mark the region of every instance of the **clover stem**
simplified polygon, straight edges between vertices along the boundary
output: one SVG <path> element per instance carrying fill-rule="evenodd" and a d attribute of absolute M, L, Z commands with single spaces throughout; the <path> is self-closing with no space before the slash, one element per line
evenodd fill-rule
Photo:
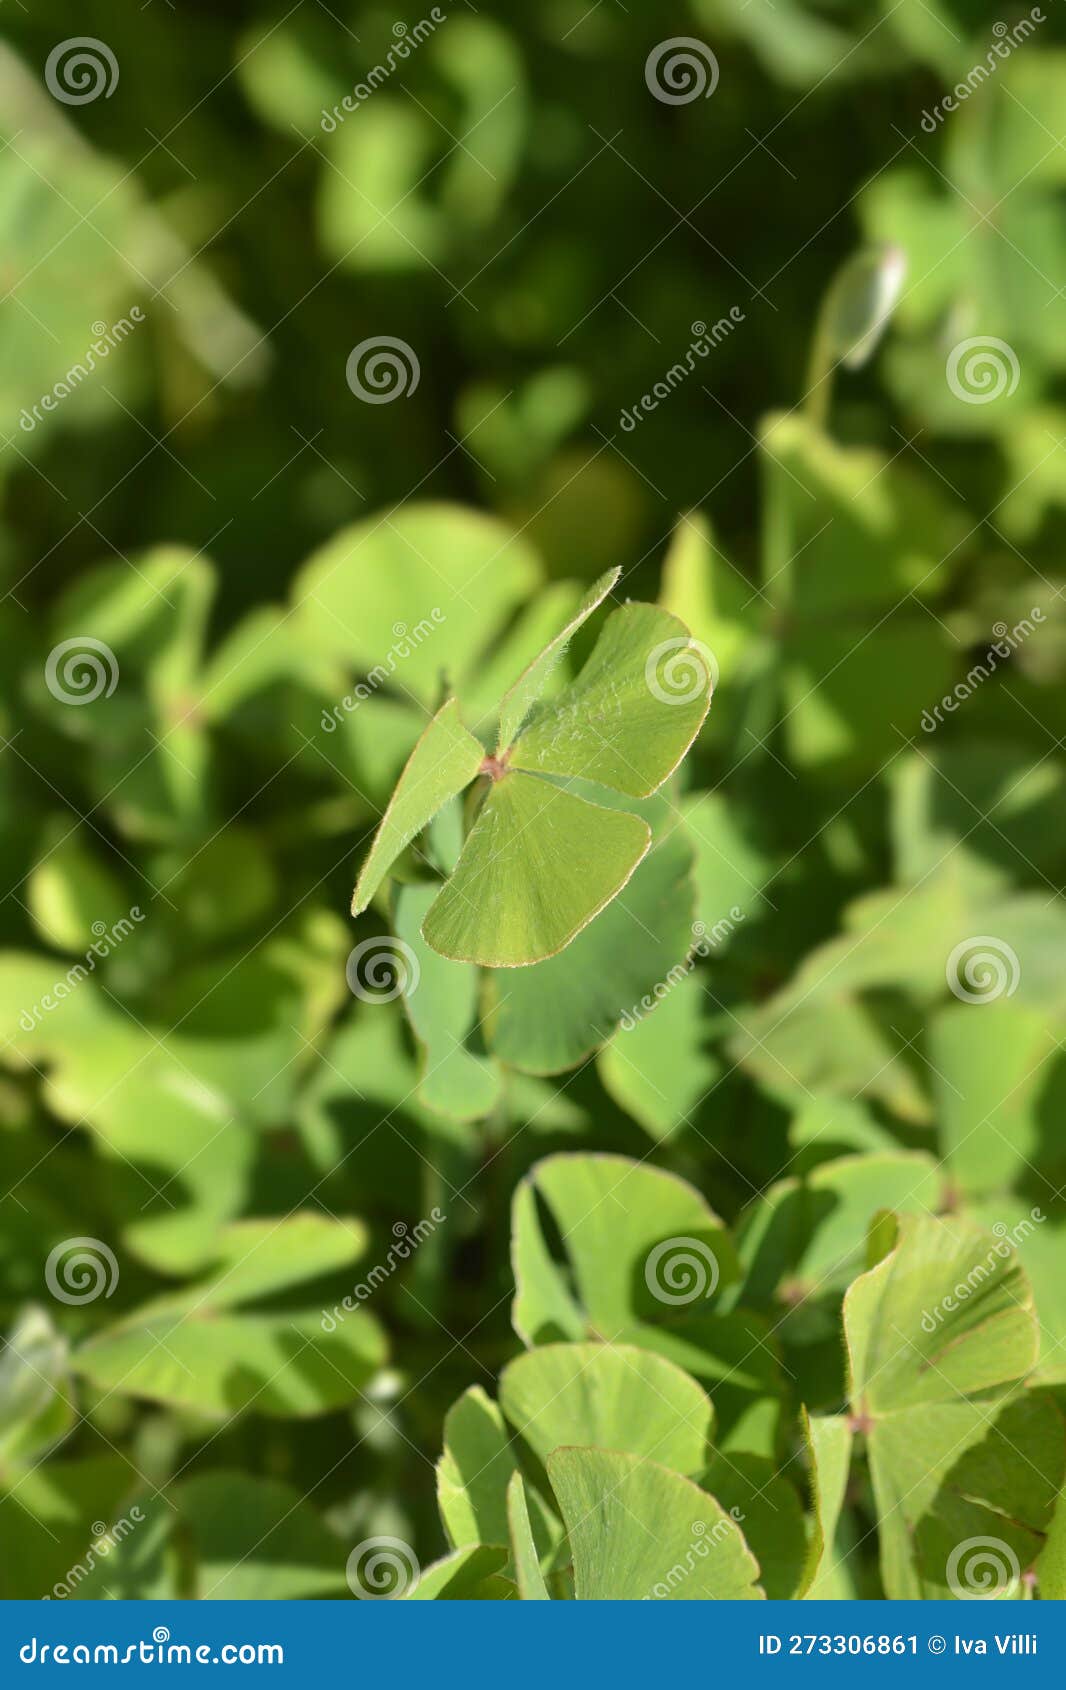
<path fill-rule="evenodd" d="M 806 392 L 802 404 L 806 415 L 818 429 L 825 430 L 828 421 L 835 368 L 831 341 L 828 333 L 827 312 L 824 305 L 819 315 L 808 362 Z"/>
<path fill-rule="evenodd" d="M 500 779 L 508 770 L 509 750 L 501 756 L 486 755 L 478 771 L 480 775 L 486 776 L 493 781 Z"/>

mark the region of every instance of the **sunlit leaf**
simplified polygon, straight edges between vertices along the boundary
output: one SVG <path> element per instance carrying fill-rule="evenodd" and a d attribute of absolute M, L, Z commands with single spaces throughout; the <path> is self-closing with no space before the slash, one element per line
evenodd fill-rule
<path fill-rule="evenodd" d="M 304 564 L 293 585 L 294 619 L 304 638 L 324 655 L 342 662 L 377 688 L 415 699 L 428 709 L 437 708 L 444 673 L 462 703 L 467 703 L 469 682 L 477 683 L 479 663 L 502 625 L 539 583 L 540 565 L 528 544 L 499 521 L 456 505 L 413 502 L 383 520 L 379 516 L 341 531 Z M 370 109 L 349 126 L 353 134 L 375 119 Z"/>
<path fill-rule="evenodd" d="M 612 1033 L 623 1017 L 636 1017 L 674 970 L 683 969 L 694 940 L 691 841 L 662 798 L 639 808 L 653 828 L 652 846 L 618 896 L 585 927 L 561 954 L 519 972 L 488 973 L 485 982 L 485 1021 L 494 1051 L 504 1060 L 532 1073 L 548 1074 L 571 1068 Z"/>
<path fill-rule="evenodd" d="M 707 1000 L 700 974 L 694 969 L 686 973 L 682 965 L 674 978 L 655 983 L 649 1007 L 635 1005 L 636 1018 L 631 1012 L 599 1057 L 598 1066 L 605 1085 L 616 1101 L 656 1140 L 667 1140 L 682 1131 L 702 1100 L 709 1095 L 722 1071 L 719 1062 L 705 1049 Z"/>
<path fill-rule="evenodd" d="M 513 770 L 492 782 L 455 870 L 423 922 L 424 937 L 441 955 L 490 967 L 522 967 L 560 952 L 625 884 L 648 849 L 651 829 L 635 815 L 592 804 L 557 785 Z"/>
<path fill-rule="evenodd" d="M 562 1444 L 574 1442 L 651 1457 L 676 1471 L 695 1476 L 705 1467 L 713 1428 L 713 1408 L 703 1390 L 679 1368 L 661 1357 L 626 1344 L 544 1344 L 511 1362 L 500 1375 L 500 1405 L 508 1421 L 543 1464 Z"/>
<path fill-rule="evenodd" d="M 525 1484 L 520 1473 L 514 1472 L 507 1489 L 507 1506 L 511 1551 L 520 1598 L 542 1600 L 549 1599 L 532 1535 Z"/>
<path fill-rule="evenodd" d="M 437 1502 L 449 1541 L 456 1547 L 472 1543 L 493 1544 L 507 1541 L 506 1490 L 517 1467 L 517 1457 L 511 1446 L 511 1436 L 499 1407 L 489 1399 L 480 1386 L 471 1386 L 449 1411 L 444 1423 L 444 1449 L 437 1466 Z"/>
<path fill-rule="evenodd" d="M 296 1488 L 276 1480 L 223 1471 L 186 1479 L 176 1490 L 181 1525 L 191 1538 L 196 1570 L 195 1596 L 199 1599 L 232 1600 L 295 1600 L 341 1594 L 346 1591 L 344 1542 L 328 1530 Z"/>
<path fill-rule="evenodd" d="M 419 1577 L 403 1595 L 403 1600 L 465 1600 L 504 1599 L 515 1594 L 514 1589 L 498 1576 L 507 1561 L 507 1548 L 470 1545 L 458 1549 L 422 1570 Z"/>
<path fill-rule="evenodd" d="M 514 745 L 510 766 L 543 774 L 586 779 L 638 798 L 654 792 L 677 766 L 697 734 L 709 708 L 711 679 L 704 659 L 677 618 L 653 606 L 630 602 L 611 613 L 581 674 L 558 699 L 536 711 Z"/>
<path fill-rule="evenodd" d="M 809 1416 L 804 1409 L 802 1423 L 810 1469 L 813 1509 L 808 1553 L 798 1594 L 815 1599 L 832 1598 L 845 1593 L 836 1588 L 836 1569 L 834 1565 L 834 1543 L 847 1483 L 852 1445 L 852 1432 L 846 1416 Z"/>
<path fill-rule="evenodd" d="M 1061 1482 L 1066 1454 L 1061 1418 L 1047 1399 L 1017 1390 L 1037 1358 L 1038 1332 L 1029 1286 L 1009 1244 L 965 1221 L 902 1218 L 899 1245 L 850 1287 L 844 1307 L 851 1376 L 852 1412 L 864 1429 L 880 1523 L 881 1566 L 886 1592 L 892 1598 L 960 1595 L 974 1589 L 957 1556 L 960 1544 L 995 1537 L 1003 1547 L 999 1594 L 1017 1594 L 1017 1578 L 1037 1557 Z"/>
<path fill-rule="evenodd" d="M 601 1450 L 576 1448 L 560 1450 L 549 1459 L 549 1475 L 567 1527 L 575 1574 L 575 1596 L 580 1600 L 729 1600 L 762 1598 L 758 1566 L 734 1520 L 713 1498 L 690 1481 L 650 1460 Z"/>
<path fill-rule="evenodd" d="M 357 915 L 367 907 L 400 853 L 446 802 L 469 785 L 477 773 L 484 755 L 482 747 L 462 725 L 455 699 L 450 699 L 429 723 L 410 756 L 360 872 L 352 898 L 352 915 Z"/>
<path fill-rule="evenodd" d="M 422 924 L 439 891 L 435 882 L 399 888 L 395 903 L 394 925 L 397 937 L 415 959 L 415 966 L 407 969 L 404 976 L 404 1003 L 414 1033 L 424 1046 L 423 1075 L 420 1086 L 420 1099 L 430 1108 L 465 1121 L 488 1115 L 500 1096 L 502 1081 L 499 1069 L 465 1043 L 477 1019 L 478 975 L 472 964 L 451 961 L 435 952 L 422 937 Z"/>
<path fill-rule="evenodd" d="M 498 754 L 503 754 L 511 745 L 529 713 L 540 697 L 550 676 L 562 659 L 573 635 L 595 610 L 615 585 L 622 571 L 616 567 L 600 577 L 590 588 L 575 611 L 534 659 L 505 696 L 501 704 L 498 744 Z"/>
<path fill-rule="evenodd" d="M 376 1320 L 358 1307 L 327 1331 L 318 1308 L 265 1312 L 240 1305 L 305 1281 L 357 1258 L 365 1242 L 361 1231 L 323 1218 L 297 1215 L 285 1221 L 242 1223 L 229 1231 L 219 1267 L 201 1283 L 147 1305 L 79 1348 L 72 1361 L 76 1371 L 103 1389 L 220 1415 L 251 1408 L 257 1413 L 280 1417 L 321 1414 L 350 1400 L 385 1359 L 385 1343 Z"/>

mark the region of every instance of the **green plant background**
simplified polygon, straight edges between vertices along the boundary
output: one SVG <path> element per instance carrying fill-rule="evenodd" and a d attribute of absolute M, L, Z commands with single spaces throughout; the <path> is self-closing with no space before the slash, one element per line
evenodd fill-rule
<path fill-rule="evenodd" d="M 319 121 L 397 42 L 396 13 L 369 5 L 81 7 L 76 27 L 109 43 L 121 70 L 111 95 L 73 108 L 46 92 L 44 63 L 72 26 L 68 7 L 5 8 L 0 58 L 2 433 L 0 1131 L 0 1595 L 43 1596 L 134 1506 L 145 1519 L 78 1581 L 78 1595 L 349 1595 L 345 1558 L 358 1542 L 393 1535 L 427 1565 L 447 1550 L 433 1474 L 449 1405 L 539 1343 L 615 1337 L 695 1378 L 713 1401 L 713 1447 L 658 1456 L 670 1476 L 750 1518 L 716 1594 L 793 1593 L 818 1562 L 818 1472 L 843 1462 L 830 1422 L 861 1443 L 844 1486 L 831 1594 L 941 1594 L 947 1551 L 1018 1501 L 1007 1445 L 1040 1470 L 1014 1553 L 1028 1570 L 1042 1551 L 1061 1474 L 1066 996 L 1063 531 L 1066 335 L 1066 34 L 1059 9 L 930 133 L 921 121 L 997 40 L 981 6 L 945 1 L 694 0 L 665 19 L 607 0 L 457 7 L 332 134 Z M 423 1001 L 372 1003 L 345 984 L 349 951 L 392 930 L 418 944 L 417 884 L 348 920 L 353 878 L 400 769 L 448 677 L 474 730 L 589 582 L 617 564 L 626 596 L 673 610 L 716 659 L 716 699 L 694 752 L 646 814 L 658 840 L 638 924 L 561 955 L 547 978 L 457 986 L 423 955 Z M 845 1287 L 881 1260 L 932 1285 L 1040 1211 L 990 1293 L 1027 1314 L 974 1390 L 1007 1407 L 982 1516 L 960 1520 L 901 1477 L 848 1396 L 840 1322 Z M 562 1250 L 537 1164 L 561 1152 L 568 1191 L 608 1170 L 646 1243 L 704 1226 L 730 1270 L 694 1326 L 659 1344 L 610 1255 L 590 1270 L 605 1311 L 540 1261 L 512 1325 L 511 1199 L 538 1190 L 550 1252 Z M 902 300 L 871 364 L 836 374 L 825 432 L 802 406 L 817 312 L 836 269 L 863 242 L 895 242 L 909 262 Z M 574 1530 L 551 1594 L 598 1592 L 604 1569 L 580 1528 L 597 1483 L 624 1497 L 641 1475 L 546 1467 L 534 1444 L 523 1482 L 448 1525 L 451 1543 L 504 1542 L 518 1560 L 526 1482 L 541 1557 L 558 1521 L 536 1515 L 551 1485 Z M 671 106 L 649 91 L 645 59 L 667 32 L 709 42 L 721 71 L 712 97 Z M 978 335 L 1006 342 L 1018 364 L 1015 390 L 985 405 L 958 398 L 944 374 L 953 346 Z M 344 377 L 352 347 L 386 335 L 415 351 L 418 386 L 386 405 L 361 402 Z M 46 685 L 49 652 L 89 634 L 118 660 L 114 691 L 74 707 Z M 64 1303 L 48 1293 L 49 1253 L 82 1236 L 106 1243 L 118 1267 L 110 1294 Z M 707 950 L 650 1014 L 605 1042 L 626 1005 L 602 992 L 626 959 L 643 996 L 685 959 L 695 919 Z M 145 320 L 37 426 L 21 421 L 109 325 L 139 307 Z M 971 941 L 1003 962 L 1009 987 L 976 1004 L 949 990 L 950 957 Z M 732 308 L 735 328 L 636 426 L 621 419 Z M 451 1593 L 505 1594 L 516 1568 L 490 1552 L 464 1560 Z M 885 1519 L 895 1483 L 915 1493 L 918 1571 Z M 708 1527 L 689 1494 L 628 1500 Z M 361 1308 L 325 1330 L 321 1318 L 385 1262 Z M 686 1212 L 648 1170 L 689 1181 L 711 1219 Z M 494 1411 L 476 1407 L 467 1435 L 482 1470 Z M 125 922 L 56 1008 L 41 1001 Z M 422 861 L 454 862 L 454 814 Z M 914 1412 L 902 1361 L 885 1416 Z M 931 732 L 922 718 L 961 682 L 966 694 Z M 886 1208 L 916 1217 L 892 1258 Z M 899 1298 L 871 1275 L 855 1299 Z"/>

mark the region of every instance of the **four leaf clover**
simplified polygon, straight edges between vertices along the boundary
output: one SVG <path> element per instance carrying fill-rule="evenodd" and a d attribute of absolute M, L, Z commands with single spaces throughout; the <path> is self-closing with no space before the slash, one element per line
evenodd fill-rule
<path fill-rule="evenodd" d="M 657 792 L 688 751 L 707 713 L 712 685 L 708 664 L 677 617 L 653 605 L 628 602 L 611 611 L 583 670 L 553 700 L 542 696 L 573 635 L 610 593 L 621 573 L 617 568 L 602 577 L 500 701 L 498 738 L 491 754 L 462 723 L 456 698 L 449 698 L 427 726 L 400 777 L 355 886 L 352 914 L 365 910 L 402 852 L 445 804 L 475 782 L 473 821 L 454 871 L 429 909 L 421 928 L 425 941 L 444 957 L 492 968 L 528 966 L 559 953 L 621 891 L 651 845 L 651 828 L 640 815 L 596 800 L 596 788 L 637 800 Z"/>

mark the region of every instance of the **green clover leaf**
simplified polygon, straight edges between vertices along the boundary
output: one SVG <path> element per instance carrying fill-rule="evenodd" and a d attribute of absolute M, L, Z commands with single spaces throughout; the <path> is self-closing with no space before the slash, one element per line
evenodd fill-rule
<path fill-rule="evenodd" d="M 578 779 L 630 798 L 646 798 L 661 787 L 690 747 L 709 708 L 711 679 L 707 663 L 676 616 L 655 606 L 628 602 L 611 613 L 583 670 L 555 699 L 541 698 L 570 640 L 616 584 L 618 569 L 602 575 L 512 686 L 500 704 L 497 750 L 489 756 L 461 723 L 457 701 L 449 699 L 426 728 L 404 769 L 360 872 L 352 902 L 353 915 L 365 910 L 402 852 L 445 805 L 479 777 L 486 783 L 475 797 L 475 817 L 452 874 L 424 916 L 420 932 L 431 949 L 454 961 L 492 968 L 526 967 L 559 954 L 624 887 L 652 844 L 651 828 L 641 816 L 574 791 L 568 783 Z"/>

